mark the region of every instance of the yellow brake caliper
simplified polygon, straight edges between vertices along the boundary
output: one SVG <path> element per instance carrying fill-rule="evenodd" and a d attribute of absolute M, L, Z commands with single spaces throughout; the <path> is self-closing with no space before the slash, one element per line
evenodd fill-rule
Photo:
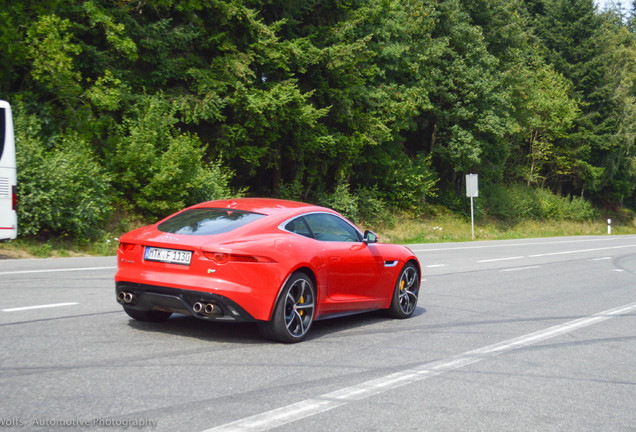
<path fill-rule="evenodd" d="M 301 309 L 298 311 L 300 316 L 303 316 L 304 312 L 304 311 L 305 310 Z M 301 296 L 299 303 L 302 304 L 304 303 L 304 298 L 305 297 Z"/>
<path fill-rule="evenodd" d="M 400 284 L 400 290 L 402 291 L 404 290 L 405 280 L 402 280 Z"/>

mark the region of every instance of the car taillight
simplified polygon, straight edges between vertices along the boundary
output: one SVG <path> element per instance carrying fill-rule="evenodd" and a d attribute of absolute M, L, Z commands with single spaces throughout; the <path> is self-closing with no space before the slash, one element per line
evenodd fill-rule
<path fill-rule="evenodd" d="M 123 252 L 128 252 L 134 249 L 135 245 L 134 243 L 119 242 L 119 249 Z"/>
<path fill-rule="evenodd" d="M 216 262 L 216 263 L 221 264 L 227 263 L 229 260 L 229 254 L 225 253 L 213 252 L 205 252 L 204 250 L 203 254 L 206 258 Z"/>
<path fill-rule="evenodd" d="M 244 262 L 267 263 L 272 263 L 276 262 L 276 261 L 268 257 L 251 255 L 235 254 L 220 252 L 201 251 L 206 258 L 215 262 L 218 264 L 224 264 L 228 262 Z"/>

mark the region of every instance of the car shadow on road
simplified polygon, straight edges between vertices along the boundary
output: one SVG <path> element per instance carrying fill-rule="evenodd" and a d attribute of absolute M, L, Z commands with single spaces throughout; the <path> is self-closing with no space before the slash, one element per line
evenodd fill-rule
<path fill-rule="evenodd" d="M 229 323 L 205 321 L 190 316 L 174 314 L 168 321 L 159 323 L 143 322 L 130 319 L 128 325 L 133 329 L 146 332 L 167 334 L 198 339 L 203 341 L 249 344 L 258 344 L 265 341 L 260 335 L 256 323 Z"/>
<path fill-rule="evenodd" d="M 206 321 L 190 316 L 175 314 L 168 321 L 159 323 L 143 322 L 130 319 L 128 325 L 133 329 L 146 332 L 167 334 L 193 338 L 211 342 L 246 344 L 269 344 L 273 342 L 261 336 L 256 323 L 230 323 Z M 385 311 L 373 311 L 340 317 L 315 321 L 305 341 L 313 340 L 340 333 L 355 332 L 364 332 L 364 328 L 388 321 L 404 321 L 389 317 Z M 412 317 L 416 317 L 426 313 L 425 308 L 417 307 Z"/>

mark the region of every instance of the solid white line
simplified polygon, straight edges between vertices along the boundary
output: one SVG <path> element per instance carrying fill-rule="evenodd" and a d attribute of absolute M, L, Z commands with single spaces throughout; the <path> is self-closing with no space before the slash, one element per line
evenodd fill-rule
<path fill-rule="evenodd" d="M 4 309 L 2 309 L 2 312 L 11 312 L 31 310 L 38 309 L 58 307 L 59 307 L 76 305 L 80 303 L 74 302 L 69 302 L 65 303 L 62 303 L 42 305 L 31 306 L 14 308 Z"/>
<path fill-rule="evenodd" d="M 519 267 L 506 269 L 500 270 L 500 272 L 506 272 L 519 271 L 523 270 L 540 268 L 540 266 L 527 266 L 523 267 Z"/>
<path fill-rule="evenodd" d="M 423 364 L 415 368 L 391 374 L 309 399 L 209 429 L 203 432 L 238 431 L 249 432 L 264 431 L 312 416 L 362 399 L 407 385 L 490 358 L 506 352 L 518 349 L 544 341 L 636 310 L 636 303 L 632 303 L 586 317 L 561 324 L 543 330 L 467 352 L 441 361 Z"/>
<path fill-rule="evenodd" d="M 110 269 L 116 269 L 116 266 L 109 266 L 107 267 L 90 267 L 78 268 L 58 269 L 36 270 L 14 271 L 0 272 L 0 275 L 23 274 L 30 274 L 43 273 L 56 272 L 79 271 L 101 270 Z"/>
<path fill-rule="evenodd" d="M 502 258 L 492 259 L 480 260 L 476 262 L 478 263 L 482 263 L 493 262 L 511 260 L 522 259 L 526 257 L 522 256 L 516 256 L 514 257 L 508 257 Z"/>
<path fill-rule="evenodd" d="M 414 252 L 434 252 L 454 250 L 482 249 L 489 248 L 496 248 L 514 246 L 543 245 L 576 243 L 605 241 L 624 240 L 634 240 L 634 236 L 612 237 L 602 237 L 572 240 L 548 241 L 532 241 L 517 243 L 508 243 L 505 241 L 499 241 L 501 244 L 482 244 L 476 245 L 441 248 L 413 249 L 413 247 L 420 246 L 429 246 L 429 244 L 413 244 L 407 245 Z"/>
<path fill-rule="evenodd" d="M 618 246 L 599 248 L 595 248 L 579 250 L 565 251 L 548 253 L 531 255 L 528 256 L 529 258 L 538 257 L 552 256 L 557 255 L 571 254 L 575 253 L 590 252 L 604 250 L 614 249 L 618 249 L 632 247 L 636 247 L 636 244 L 632 245 L 628 245 Z"/>

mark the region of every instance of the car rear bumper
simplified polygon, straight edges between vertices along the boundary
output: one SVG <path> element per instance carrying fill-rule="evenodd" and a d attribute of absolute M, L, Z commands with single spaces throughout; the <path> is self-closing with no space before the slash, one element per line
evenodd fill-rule
<path fill-rule="evenodd" d="M 253 322 L 257 320 L 234 301 L 221 295 L 198 291 L 121 281 L 117 281 L 116 286 L 116 297 L 118 302 L 127 308 L 144 311 L 155 310 L 190 315 L 203 320 L 239 322 Z"/>

